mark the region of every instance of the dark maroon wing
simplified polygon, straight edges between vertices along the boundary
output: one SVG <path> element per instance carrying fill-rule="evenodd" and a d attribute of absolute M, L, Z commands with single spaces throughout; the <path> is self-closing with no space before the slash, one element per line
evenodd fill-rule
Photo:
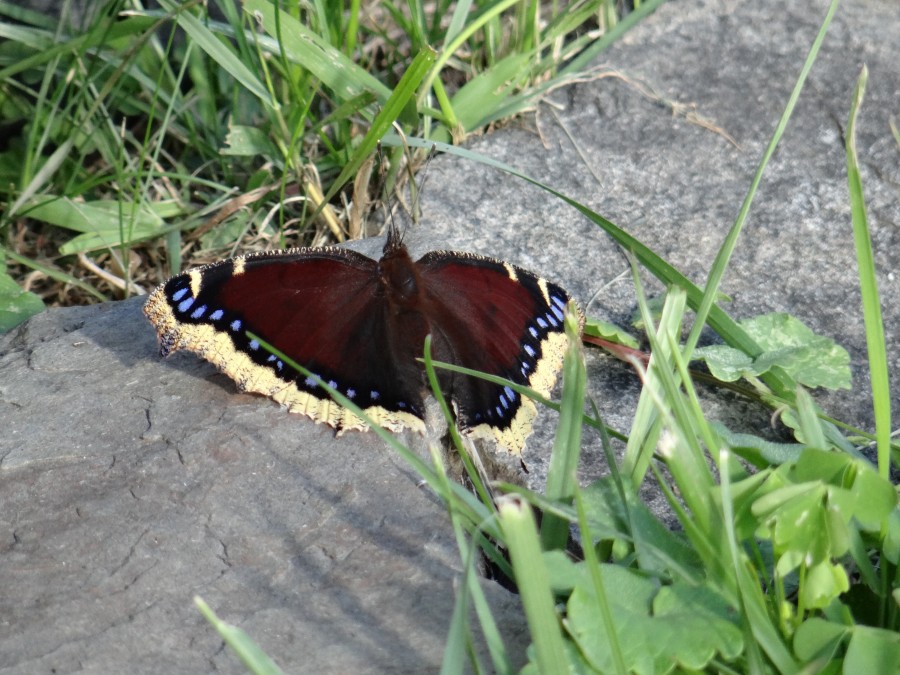
<path fill-rule="evenodd" d="M 299 249 L 252 255 L 222 261 L 176 276 L 154 291 L 143 310 L 157 329 L 163 356 L 179 348 L 195 352 L 233 378 L 241 389 L 268 395 L 291 409 L 338 428 L 364 428 L 364 424 L 350 412 L 334 403 L 316 382 L 269 353 L 245 333 L 252 332 L 347 396 L 385 427 L 397 430 L 404 427 L 422 428 L 421 375 L 407 363 L 409 357 L 397 353 L 387 325 L 386 306 L 377 291 L 377 262 L 354 252 L 336 248 L 322 249 Z"/>
<path fill-rule="evenodd" d="M 456 364 L 502 377 L 519 384 L 526 385 L 547 396 L 555 382 L 566 344 L 563 321 L 568 295 L 562 288 L 529 272 L 504 262 L 472 255 L 446 252 L 431 252 L 420 259 L 417 265 L 428 303 L 436 355 Z M 536 410 L 533 404 L 509 387 L 466 376 L 454 376 L 449 387 L 460 428 L 473 436 L 492 438 L 511 452 L 520 452 L 529 433 Z"/>

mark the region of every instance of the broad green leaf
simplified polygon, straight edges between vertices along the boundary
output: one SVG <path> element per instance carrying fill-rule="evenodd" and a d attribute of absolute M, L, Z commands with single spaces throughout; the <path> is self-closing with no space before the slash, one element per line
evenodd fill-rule
<path fill-rule="evenodd" d="M 813 617 L 803 622 L 795 633 L 793 641 L 794 650 L 797 656 L 806 662 L 816 658 L 832 659 L 836 656 L 841 644 L 850 633 L 850 628 L 844 625 L 831 622 L 821 618 Z"/>
<path fill-rule="evenodd" d="M 887 523 L 888 517 L 897 513 L 897 491 L 890 481 L 879 475 L 876 471 L 863 461 L 855 460 L 857 471 L 852 485 L 850 489 L 855 501 L 853 514 L 862 528 L 871 532 L 878 532 Z"/>
<path fill-rule="evenodd" d="M 657 519 L 635 493 L 629 482 L 623 477 L 623 486 L 626 501 L 623 505 L 620 493 L 612 476 L 607 476 L 598 480 L 583 490 L 582 494 L 590 530 L 597 541 L 610 540 L 629 543 L 633 549 L 642 570 L 666 576 L 674 572 L 683 577 L 692 578 L 691 570 L 696 569 L 699 563 L 696 551 L 686 543 L 683 534 L 672 531 Z"/>
<path fill-rule="evenodd" d="M 770 537 L 779 558 L 778 569 L 785 576 L 803 561 L 813 564 L 826 560 L 832 552 L 828 535 L 824 510 L 828 490 L 822 483 L 805 483 L 798 485 L 790 485 L 773 491 L 757 500 L 752 507 L 752 513 L 762 520 L 765 527 L 759 534 Z M 788 552 L 799 554 L 787 556 Z"/>
<path fill-rule="evenodd" d="M 821 609 L 827 607 L 836 598 L 849 589 L 849 581 L 845 569 L 840 565 L 827 562 L 822 562 L 812 566 L 807 570 L 806 577 L 800 587 L 800 600 L 804 606 L 810 609 Z"/>
<path fill-rule="evenodd" d="M 694 358 L 705 362 L 711 373 L 715 378 L 723 382 L 733 382 L 746 377 L 759 375 L 753 358 L 738 349 L 725 345 L 711 345 L 695 349 L 693 353 Z"/>
<path fill-rule="evenodd" d="M 889 516 L 887 524 L 887 533 L 883 542 L 883 551 L 884 555 L 892 564 L 897 565 L 900 561 L 900 510 L 894 508 Z"/>
<path fill-rule="evenodd" d="M 763 468 L 769 466 L 777 466 L 790 461 L 796 461 L 800 456 L 805 446 L 794 443 L 780 443 L 772 442 L 751 434 L 734 433 L 722 424 L 717 422 L 712 422 L 711 426 L 732 451 L 758 468 Z"/>
<path fill-rule="evenodd" d="M 861 625 L 855 625 L 852 634 L 845 658 L 845 673 L 900 673 L 900 633 Z"/>
<path fill-rule="evenodd" d="M 744 377 L 758 377 L 768 372 L 774 367 L 780 367 L 797 382 L 808 387 L 849 388 L 851 379 L 849 367 L 849 354 L 832 340 L 815 334 L 799 320 L 787 314 L 775 313 L 757 317 L 741 322 L 747 333 L 764 351 L 755 358 L 744 352 L 726 345 L 713 345 L 696 349 L 693 357 L 704 360 L 716 378 L 726 382 L 731 382 Z"/>
<path fill-rule="evenodd" d="M 854 466 L 852 459 L 843 454 L 814 448 L 806 448 L 799 458 L 788 470 L 788 478 L 795 483 L 822 481 L 837 487 L 848 487 L 852 485 Z"/>
<path fill-rule="evenodd" d="M 583 563 L 577 563 L 565 552 L 557 549 L 543 552 L 543 556 L 549 579 L 550 586 L 556 594 L 566 594 L 580 584 L 589 582 L 588 573 Z"/>
<path fill-rule="evenodd" d="M 670 586 L 660 587 L 658 583 L 629 569 L 613 565 L 601 565 L 603 582 L 616 620 L 616 633 L 628 671 L 640 674 L 666 673 L 677 667 L 696 670 L 704 669 L 717 654 L 726 659 L 736 658 L 743 650 L 743 636 L 737 621 L 737 611 L 712 589 L 678 582 Z M 614 672 L 614 665 L 610 656 L 608 635 L 596 609 L 596 598 L 590 584 L 575 587 L 568 603 L 568 629 L 592 667 L 601 672 Z"/>
<path fill-rule="evenodd" d="M 5 266 L 0 259 L 0 333 L 6 332 L 25 321 L 32 316 L 44 310 L 44 305 L 40 297 L 33 293 L 24 290 L 7 274 Z"/>
<path fill-rule="evenodd" d="M 807 387 L 850 388 L 851 378 L 848 352 L 829 338 L 818 336 L 797 318 L 784 313 L 774 313 L 757 317 L 741 322 L 747 333 L 764 351 L 756 360 L 756 367 L 759 373 L 765 372 L 774 366 L 780 366 L 799 383 Z"/>
<path fill-rule="evenodd" d="M 262 156 L 274 160 L 279 161 L 283 158 L 268 136 L 266 132 L 257 127 L 232 124 L 224 141 L 227 144 L 218 151 L 223 155 L 242 156 Z"/>
<path fill-rule="evenodd" d="M 808 448 L 789 473 L 790 479 L 796 482 L 816 480 L 823 480 L 836 487 L 843 488 L 842 492 L 846 493 L 846 507 L 853 512 L 846 515 L 848 519 L 852 515 L 864 530 L 879 532 L 888 517 L 897 508 L 897 492 L 890 481 L 881 477 L 873 467 L 865 460 L 856 459 L 843 454 Z M 832 500 L 838 499 L 837 493 L 833 493 Z"/>
<path fill-rule="evenodd" d="M 624 345 L 633 349 L 638 349 L 640 345 L 639 341 L 628 332 L 614 324 L 594 318 L 586 319 L 583 331 L 585 335 L 597 337 L 613 342 Z"/>
<path fill-rule="evenodd" d="M 59 251 L 65 256 L 81 251 L 114 246 L 160 235 L 165 225 L 163 218 L 179 214 L 183 211 L 178 204 L 161 202 L 153 204 L 141 203 L 133 213 L 134 204 L 107 200 L 88 202 L 78 202 L 66 197 L 42 197 L 32 199 L 25 207 L 29 217 L 67 229 L 83 233 L 62 245 Z"/>

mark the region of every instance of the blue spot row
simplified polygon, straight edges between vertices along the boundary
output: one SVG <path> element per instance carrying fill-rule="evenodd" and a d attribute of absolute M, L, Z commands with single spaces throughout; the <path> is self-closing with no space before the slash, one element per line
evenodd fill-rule
<path fill-rule="evenodd" d="M 316 389 L 323 380 L 319 375 L 313 373 L 303 380 L 302 384 L 309 389 Z M 356 399 L 358 393 L 356 389 L 352 387 L 348 387 L 344 393 L 351 400 Z M 369 391 L 369 398 L 372 402 L 377 401 L 380 397 L 380 393 L 376 390 Z M 334 380 L 330 380 L 326 383 L 333 389 L 340 391 L 339 383 Z"/>
<path fill-rule="evenodd" d="M 272 354 L 267 358 L 267 362 L 271 363 L 275 363 L 276 367 L 279 372 L 284 369 L 284 363 L 273 354 Z"/>

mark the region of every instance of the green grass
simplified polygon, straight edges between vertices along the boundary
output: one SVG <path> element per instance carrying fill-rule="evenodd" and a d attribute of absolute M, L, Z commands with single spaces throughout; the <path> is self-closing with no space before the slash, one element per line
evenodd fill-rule
<path fill-rule="evenodd" d="M 446 504 L 463 565 L 454 613 L 449 622 L 443 672 L 510 672 L 513 662 L 480 587 L 475 567 L 482 550 L 517 582 L 533 643 L 526 672 L 886 672 L 900 668 L 900 512 L 890 470 L 899 450 L 891 442 L 890 394 L 880 307 L 855 144 L 855 118 L 863 99 L 866 71 L 848 108 L 847 168 L 877 428 L 871 434 L 826 417 L 806 390 L 848 385 L 846 352 L 785 314 L 735 321 L 715 301 L 759 183 L 794 109 L 833 13 L 833 2 L 705 286 L 697 287 L 645 244 L 552 186 L 540 186 L 581 212 L 629 252 L 652 359 L 634 363 L 644 387 L 631 430 L 613 430 L 582 414 L 586 377 L 580 341 L 570 319 L 561 412 L 545 495 L 506 485 L 487 486 L 469 461 L 474 494 L 447 478 L 439 453 L 427 464 L 381 429 L 375 430 L 412 465 Z M 366 234 L 374 148 L 383 141 L 387 191 L 408 179 L 407 169 L 432 148 L 533 180 L 509 167 L 451 144 L 533 106 L 537 96 L 580 75 L 588 60 L 658 3 L 645 3 L 619 23 L 608 2 L 585 3 L 567 14 L 532 2 L 408 4 L 373 15 L 351 1 L 338 13 L 332 3 L 314 2 L 284 13 L 265 0 L 247 0 L 241 13 L 233 3 L 209 3 L 218 13 L 207 16 L 201 3 L 162 2 L 162 11 L 116 13 L 124 3 L 103 5 L 78 29 L 0 2 L 0 73 L 2 122 L 10 132 L 0 154 L 3 252 L 0 270 L 0 330 L 11 327 L 45 305 L 128 296 L 190 265 L 250 248 L 336 241 Z M 708 422 L 700 406 L 689 364 L 701 358 L 720 382 L 735 384 L 780 413 L 795 442 L 773 443 Z M 601 431 L 611 475 L 585 487 L 574 481 L 584 424 Z M 201 608 L 244 662 L 258 672 L 278 672 L 243 633 Z M 637 496 L 649 480 L 663 493 L 680 527 L 673 532 Z M 657 319 L 640 291 L 646 273 L 670 289 Z M 702 326 L 715 330 L 723 345 L 694 349 Z M 571 527 L 576 529 L 585 555 L 577 560 L 564 553 Z M 684 344 L 678 338 L 687 310 L 695 312 L 694 329 Z M 871 463 L 844 434 L 877 448 Z M 491 663 L 480 663 L 473 645 L 480 631 Z M 624 458 L 617 462 L 609 436 L 626 440 Z M 426 351 L 426 366 L 433 383 L 435 367 Z"/>
<path fill-rule="evenodd" d="M 370 234 L 366 222 L 378 199 L 406 181 L 427 152 L 392 148 L 379 171 L 372 168 L 377 143 L 389 129 L 430 142 L 456 142 L 532 108 L 544 92 L 584 76 L 587 61 L 662 0 L 644 3 L 619 25 L 612 0 L 584 0 L 562 9 L 555 3 L 532 1 L 372 3 L 358 0 L 275 4 L 271 0 L 160 2 L 161 10 L 142 10 L 123 0 L 89 3 L 88 15 L 71 19 L 68 5 L 59 20 L 0 1 L 0 119 L 6 140 L 0 149 L 0 330 L 8 329 L 44 306 L 83 303 L 138 295 L 180 270 L 243 250 L 337 242 Z"/>

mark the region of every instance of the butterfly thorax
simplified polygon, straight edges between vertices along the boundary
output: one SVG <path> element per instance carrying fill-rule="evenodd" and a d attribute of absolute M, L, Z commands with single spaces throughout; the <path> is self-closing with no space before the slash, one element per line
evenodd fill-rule
<path fill-rule="evenodd" d="M 379 289 L 395 313 L 407 311 L 415 311 L 422 300 L 420 292 L 421 285 L 418 273 L 413 262 L 405 248 L 390 251 L 383 256 L 378 263 L 377 270 Z"/>

